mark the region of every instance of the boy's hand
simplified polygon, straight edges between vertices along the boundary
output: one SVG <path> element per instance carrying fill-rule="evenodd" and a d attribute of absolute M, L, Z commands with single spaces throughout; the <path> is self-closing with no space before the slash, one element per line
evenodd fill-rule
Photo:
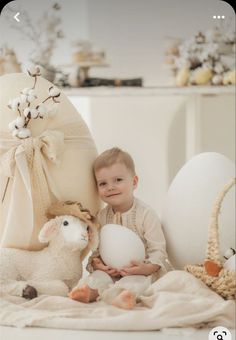
<path fill-rule="evenodd" d="M 120 276 L 120 272 L 116 269 L 106 265 L 103 262 L 98 256 L 97 258 L 93 258 L 92 263 L 93 268 L 97 270 L 100 270 L 105 272 L 109 275 L 113 277 L 117 277 Z"/>
<path fill-rule="evenodd" d="M 160 269 L 160 266 L 156 264 L 149 263 L 145 263 L 141 261 L 131 261 L 131 264 L 132 265 L 123 267 L 120 271 L 120 275 L 122 276 L 135 275 L 143 275 L 147 276 L 152 274 Z"/>

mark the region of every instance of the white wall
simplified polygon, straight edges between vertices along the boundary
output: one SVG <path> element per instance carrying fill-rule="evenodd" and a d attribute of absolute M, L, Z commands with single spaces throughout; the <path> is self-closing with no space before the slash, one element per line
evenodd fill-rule
<path fill-rule="evenodd" d="M 176 115 L 180 114 L 184 115 L 183 102 L 182 98 L 176 99 L 170 98 L 169 102 L 166 101 L 166 97 L 140 97 L 118 98 L 114 97 L 99 100 L 98 98 L 91 100 L 92 126 L 92 133 L 95 139 L 100 152 L 117 145 L 130 153 L 134 159 L 136 166 L 136 170 L 140 180 L 136 195 L 146 202 L 147 202 L 159 211 L 169 183 L 168 172 L 168 153 L 169 129 Z M 185 146 L 179 141 L 178 163 L 180 167 L 185 162 L 184 158 Z M 184 127 L 180 126 L 176 133 L 178 135 L 182 131 L 184 136 Z M 175 154 L 171 155 L 175 158 Z"/>
<path fill-rule="evenodd" d="M 133 156 L 136 166 L 136 170 L 140 180 L 136 195 L 156 209 L 161 214 L 163 203 L 169 186 L 178 171 L 191 156 L 201 152 L 212 151 L 221 153 L 234 161 L 235 157 L 235 100 L 234 95 L 202 96 L 201 107 L 197 126 L 188 126 L 187 108 L 188 96 L 159 95 L 155 96 L 143 95 L 139 96 L 135 94 L 131 96 L 123 96 L 79 97 L 71 99 L 87 122 L 94 138 L 99 152 L 112 147 L 117 146 L 126 150 Z M 189 128 L 195 129 L 197 142 L 195 146 L 193 138 L 189 132 Z M 193 143 L 193 149 L 189 155 L 189 143 Z"/>

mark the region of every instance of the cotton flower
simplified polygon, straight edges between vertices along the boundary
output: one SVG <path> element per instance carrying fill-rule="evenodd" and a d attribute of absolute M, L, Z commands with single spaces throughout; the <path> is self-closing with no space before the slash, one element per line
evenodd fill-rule
<path fill-rule="evenodd" d="M 213 65 L 212 61 L 209 60 L 209 61 L 204 62 L 202 65 L 203 68 L 207 68 L 213 70 Z"/>
<path fill-rule="evenodd" d="M 33 88 L 26 87 L 28 88 L 24 88 L 21 92 L 21 94 L 23 94 L 28 95 L 32 89 Z"/>
<path fill-rule="evenodd" d="M 28 96 L 32 96 L 37 97 L 36 92 L 34 88 L 24 88 L 21 92 L 21 94 Z"/>
<path fill-rule="evenodd" d="M 14 128 L 16 129 L 12 130 L 12 136 L 14 137 L 18 137 L 18 129 Z"/>
<path fill-rule="evenodd" d="M 15 98 L 10 101 L 9 102 L 8 107 L 14 111 L 15 112 L 17 112 L 20 108 L 21 104 L 22 106 L 22 101 L 21 97 L 16 97 L 18 98 Z"/>
<path fill-rule="evenodd" d="M 199 60 L 202 62 L 204 62 L 208 60 L 209 59 L 209 55 L 207 50 L 204 50 L 200 52 L 199 55 Z"/>
<path fill-rule="evenodd" d="M 175 63 L 177 67 L 177 68 L 181 69 L 182 68 L 190 68 L 191 64 L 189 60 L 185 58 L 181 58 L 183 57 L 179 58 L 175 58 Z"/>
<path fill-rule="evenodd" d="M 32 118 L 35 119 L 38 117 L 38 113 L 37 109 L 28 107 L 26 108 L 25 108 L 23 112 L 24 116 L 30 119 Z"/>
<path fill-rule="evenodd" d="M 217 74 L 213 76 L 211 81 L 213 85 L 222 85 L 223 77 L 221 74 Z"/>
<path fill-rule="evenodd" d="M 21 97 L 21 101 L 24 106 L 28 105 L 28 101 L 27 100 L 28 96 L 24 94 L 21 94 L 20 99 Z"/>
<path fill-rule="evenodd" d="M 42 118 L 46 117 L 48 112 L 48 108 L 45 106 L 47 105 L 41 104 L 37 106 L 36 109 L 38 113 L 38 115 L 41 119 Z"/>
<path fill-rule="evenodd" d="M 18 113 L 17 118 L 13 121 L 9 123 L 8 127 L 11 132 L 13 137 L 23 139 L 27 138 L 31 136 L 31 132 L 28 126 L 31 119 L 44 118 L 53 117 L 57 112 L 58 107 L 58 103 L 56 100 L 60 95 L 60 91 L 56 87 L 52 86 L 48 89 L 49 96 L 40 103 L 36 107 L 30 104 L 37 98 L 37 94 L 35 89 L 37 81 L 37 76 L 41 75 L 39 67 L 35 66 L 28 70 L 28 74 L 32 77 L 34 77 L 34 83 L 32 87 L 26 87 L 22 89 L 20 93 L 20 97 L 15 98 L 9 102 L 8 107 L 14 111 Z M 52 105 L 49 107 L 44 104 L 48 100 L 52 100 Z"/>
<path fill-rule="evenodd" d="M 56 87 L 52 86 L 49 88 L 49 93 L 50 97 L 55 98 L 60 96 L 60 92 Z"/>
<path fill-rule="evenodd" d="M 31 136 L 31 131 L 27 128 L 24 127 L 18 128 L 15 125 L 15 128 L 10 132 L 12 132 L 12 136 L 15 137 L 19 137 L 17 138 L 23 139 L 27 138 Z"/>
<path fill-rule="evenodd" d="M 25 121 L 24 117 L 17 117 L 16 121 L 15 119 L 15 123 L 17 127 L 17 128 L 21 128 L 24 127 L 25 123 Z"/>
<path fill-rule="evenodd" d="M 20 139 L 24 139 L 27 138 L 31 136 L 31 131 L 27 128 L 22 128 L 18 130 L 17 137 L 22 138 Z"/>
<path fill-rule="evenodd" d="M 34 101 L 36 98 L 37 100 L 37 96 L 34 94 L 30 94 L 27 96 L 27 100 L 29 104 L 30 103 Z"/>
<path fill-rule="evenodd" d="M 234 31 L 230 31 L 230 30 L 226 32 L 225 33 L 224 37 L 223 37 L 225 42 L 228 43 L 234 43 L 236 38 L 236 33 Z"/>
<path fill-rule="evenodd" d="M 8 127 L 11 132 L 13 132 L 16 128 L 16 121 L 15 120 L 11 122 L 8 124 Z"/>
<path fill-rule="evenodd" d="M 214 67 L 214 71 L 218 74 L 223 73 L 224 72 L 224 68 L 222 64 L 223 63 L 217 62 Z"/>
<path fill-rule="evenodd" d="M 24 103 L 28 103 L 26 104 L 32 103 L 36 98 L 37 100 L 37 96 L 35 90 L 31 88 L 25 88 L 21 93 L 21 101 Z"/>
<path fill-rule="evenodd" d="M 27 70 L 28 74 L 32 77 L 40 76 L 41 75 L 41 71 L 39 66 L 32 66 L 28 69 Z"/>
<path fill-rule="evenodd" d="M 11 132 L 13 132 L 16 128 L 16 130 L 24 127 L 25 123 L 25 121 L 24 117 L 16 117 L 18 118 L 8 124 L 8 127 Z"/>

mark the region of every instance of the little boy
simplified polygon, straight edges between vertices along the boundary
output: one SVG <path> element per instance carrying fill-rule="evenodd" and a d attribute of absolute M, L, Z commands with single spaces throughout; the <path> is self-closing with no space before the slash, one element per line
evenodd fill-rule
<path fill-rule="evenodd" d="M 98 213 L 98 219 L 101 225 L 112 223 L 117 223 L 129 228 L 139 235 L 145 246 L 146 257 L 143 262 L 133 261 L 130 265 L 123 268 L 119 271 L 104 264 L 97 249 L 89 259 L 87 269 L 91 274 L 80 280 L 78 286 L 74 288 L 69 295 L 72 299 L 86 303 L 95 301 L 99 297 L 104 301 L 124 309 L 132 309 L 135 305 L 138 297 L 148 288 L 150 284 L 167 271 L 166 266 L 168 261 L 166 251 L 166 243 L 158 217 L 154 210 L 141 201 L 134 197 L 133 193 L 137 187 L 138 181 L 133 160 L 129 154 L 118 148 L 113 148 L 104 152 L 95 160 L 93 168 L 99 196 L 103 202 L 107 203 L 107 206 Z"/>

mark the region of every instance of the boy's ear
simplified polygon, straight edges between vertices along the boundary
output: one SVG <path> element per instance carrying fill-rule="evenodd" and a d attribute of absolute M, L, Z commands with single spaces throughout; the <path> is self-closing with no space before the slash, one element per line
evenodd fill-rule
<path fill-rule="evenodd" d="M 133 183 L 134 189 L 136 189 L 138 184 L 138 180 L 139 180 L 137 175 L 135 175 L 133 179 Z"/>

